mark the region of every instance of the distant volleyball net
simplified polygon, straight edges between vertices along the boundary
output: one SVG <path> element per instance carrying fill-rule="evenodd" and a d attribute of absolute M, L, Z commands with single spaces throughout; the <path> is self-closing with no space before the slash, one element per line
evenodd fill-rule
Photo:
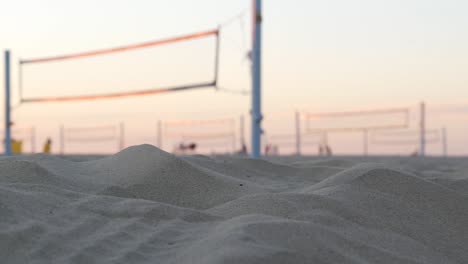
<path fill-rule="evenodd" d="M 91 152 L 100 153 L 107 153 L 102 149 L 113 149 L 116 151 L 122 150 L 125 146 L 125 127 L 123 123 L 115 124 L 91 126 L 90 125 L 84 126 L 69 126 L 61 125 L 60 127 L 59 150 L 60 154 L 76 154 L 83 150 L 84 145 L 87 153 Z"/>
<path fill-rule="evenodd" d="M 162 121 L 159 123 L 158 136 L 158 145 L 174 152 L 183 152 L 183 147 L 192 144 L 197 144 L 193 152 L 209 154 L 219 154 L 234 153 L 239 147 L 236 138 L 237 137 L 236 128 L 236 120 L 233 118 L 224 118 L 220 119 L 190 120 L 166 121 Z"/>
<path fill-rule="evenodd" d="M 344 132 L 370 130 L 395 129 L 401 129 L 409 127 L 409 108 L 393 108 L 391 109 L 380 109 L 356 111 L 336 112 L 314 113 L 303 113 L 306 129 L 309 132 Z"/>
<path fill-rule="evenodd" d="M 205 31 L 157 40 L 133 44 L 61 55 L 28 58 L 19 60 L 18 79 L 20 103 L 62 102 L 73 101 L 81 101 L 141 96 L 203 88 L 216 87 L 218 76 L 219 52 L 219 29 Z"/>
<path fill-rule="evenodd" d="M 367 153 L 368 139 L 368 134 L 372 131 L 399 129 L 405 129 L 409 126 L 410 120 L 410 112 L 409 108 L 390 108 L 388 109 L 378 109 L 334 112 L 318 112 L 296 111 L 293 117 L 292 113 L 275 113 L 265 118 L 265 125 L 266 131 L 264 135 L 265 154 L 269 152 L 274 155 L 285 155 L 315 154 L 320 152 L 320 149 L 329 145 L 330 135 L 335 138 L 336 134 L 348 136 L 352 134 L 363 134 L 363 139 L 360 135 L 358 141 L 363 143 L 364 152 Z M 346 139 L 348 142 L 353 140 Z"/>
<path fill-rule="evenodd" d="M 410 148 L 410 150 L 415 151 L 414 154 L 420 154 L 420 149 L 421 137 L 421 133 L 424 133 L 424 144 L 427 144 L 429 146 L 440 146 L 441 152 L 443 156 L 447 156 L 447 140 L 446 131 L 445 127 L 440 129 L 427 129 L 423 132 L 420 130 L 409 129 L 405 130 L 389 130 L 373 131 L 370 137 L 370 144 L 377 146 L 384 146 L 394 148 Z"/>
<path fill-rule="evenodd" d="M 376 109 L 349 111 L 316 113 L 306 112 L 301 114 L 302 119 L 302 123 L 307 133 L 318 134 L 322 135 L 320 145 L 330 147 L 331 143 L 329 141 L 332 134 L 336 139 L 344 134 L 348 136 L 342 139 L 337 145 L 351 144 L 348 142 L 362 142 L 363 154 L 368 155 L 369 139 L 369 134 L 376 131 L 382 131 L 403 129 L 407 129 L 410 125 L 410 108 L 390 108 L 388 109 Z M 349 137 L 353 135 L 358 137 L 353 140 Z"/>
<path fill-rule="evenodd" d="M 391 131 L 374 131 L 371 136 L 370 140 L 371 144 L 380 145 L 396 146 L 407 145 L 411 145 L 416 146 L 419 144 L 421 133 L 421 131 L 417 130 L 395 130 Z M 441 130 L 435 129 L 427 129 L 425 132 L 425 140 L 426 144 L 431 144 L 440 143 L 442 139 L 442 135 Z"/>
<path fill-rule="evenodd" d="M 304 123 L 304 118 L 301 112 L 296 112 L 294 114 L 290 112 L 281 112 L 279 113 L 273 113 L 265 118 L 265 129 L 263 142 L 265 147 L 263 151 L 267 155 L 288 155 L 309 154 L 314 153 L 320 143 L 323 134 L 319 132 L 308 132 L 303 125 Z"/>

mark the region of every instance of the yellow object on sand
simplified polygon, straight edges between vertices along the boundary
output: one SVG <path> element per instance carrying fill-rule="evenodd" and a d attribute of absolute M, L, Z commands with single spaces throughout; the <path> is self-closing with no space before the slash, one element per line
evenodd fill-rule
<path fill-rule="evenodd" d="M 12 153 L 15 154 L 21 154 L 22 152 L 22 141 L 12 140 Z"/>
<path fill-rule="evenodd" d="M 43 149 L 43 153 L 50 154 L 51 150 L 51 142 L 46 142 L 44 145 Z"/>

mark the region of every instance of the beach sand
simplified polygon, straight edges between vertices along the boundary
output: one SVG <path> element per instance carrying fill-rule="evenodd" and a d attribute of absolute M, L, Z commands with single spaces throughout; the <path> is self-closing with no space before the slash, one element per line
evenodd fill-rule
<path fill-rule="evenodd" d="M 236 157 L 210 157 L 202 156 L 176 157 L 147 144 L 128 148 L 112 156 L 80 162 L 52 156 L 40 155 L 5 157 L 0 158 L 0 263 L 274 263 L 468 263 L 468 158 L 326 158 L 288 157 L 265 160 L 253 160 Z"/>

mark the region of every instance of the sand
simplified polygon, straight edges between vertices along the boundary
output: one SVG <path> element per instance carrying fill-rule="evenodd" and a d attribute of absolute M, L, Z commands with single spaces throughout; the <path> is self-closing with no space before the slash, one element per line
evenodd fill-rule
<path fill-rule="evenodd" d="M 355 263 L 468 263 L 468 159 L 416 158 L 276 158 L 269 161 L 244 159 L 237 157 L 208 157 L 202 156 L 176 157 L 149 145 L 143 145 L 129 148 L 112 156 L 80 162 L 46 155 L 20 156 L 0 159 L 0 263 Z"/>

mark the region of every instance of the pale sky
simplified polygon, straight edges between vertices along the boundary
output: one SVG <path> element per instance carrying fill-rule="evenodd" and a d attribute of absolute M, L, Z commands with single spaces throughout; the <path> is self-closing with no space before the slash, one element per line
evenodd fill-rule
<path fill-rule="evenodd" d="M 315 112 L 352 110 L 394 107 L 412 107 L 414 119 L 411 125 L 416 128 L 417 105 L 422 99 L 427 102 L 430 114 L 427 126 L 437 129 L 445 125 L 449 132 L 449 154 L 468 154 L 468 88 L 468 33 L 468 2 L 460 0 L 339 0 L 317 1 L 296 0 L 290 1 L 264 0 L 263 77 L 263 108 L 265 115 L 264 129 L 270 134 L 292 132 L 293 114 L 296 109 Z M 42 0 L 0 0 L 0 48 L 11 50 L 14 63 L 20 58 L 37 57 L 103 48 L 162 38 L 215 28 L 219 24 L 241 13 L 245 14 L 222 31 L 220 84 L 227 89 L 250 90 L 249 63 L 244 56 L 250 45 L 250 1 L 214 0 L 133 1 L 125 0 L 76 1 Z M 24 70 L 24 96 L 67 95 L 132 90 L 210 80 L 212 75 L 214 45 L 213 38 L 199 41 L 88 60 L 27 66 Z M 14 112 L 14 121 L 19 126 L 35 126 L 38 132 L 38 149 L 45 136 L 57 137 L 59 124 L 70 126 L 100 124 L 111 124 L 122 121 L 128 125 L 127 145 L 145 142 L 153 143 L 156 120 L 195 119 L 248 116 L 251 97 L 217 92 L 209 89 L 167 95 L 91 102 L 23 105 Z M 335 135 L 335 147 L 337 153 L 355 153 L 360 151 L 360 135 Z M 373 146 L 375 153 L 406 153 L 413 150 L 415 146 L 396 148 Z M 13 64 L 13 90 L 17 89 L 16 64 Z M 429 153 L 440 154 L 440 146 L 429 147 Z M 3 64 L 1 80 L 3 86 Z"/>

